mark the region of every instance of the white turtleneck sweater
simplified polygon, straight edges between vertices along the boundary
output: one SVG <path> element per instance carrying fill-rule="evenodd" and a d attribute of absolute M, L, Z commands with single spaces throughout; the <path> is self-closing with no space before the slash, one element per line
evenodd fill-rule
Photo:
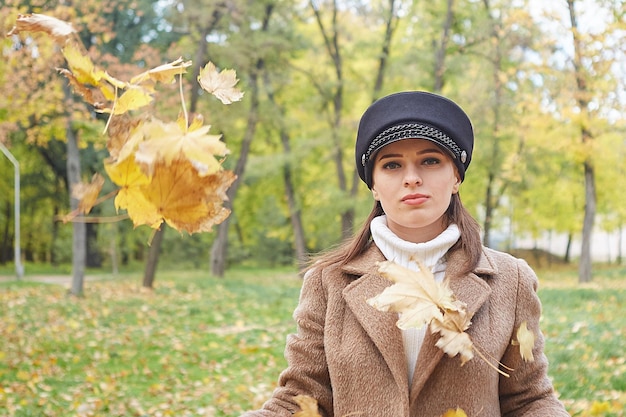
<path fill-rule="evenodd" d="M 418 266 L 412 259 L 417 258 L 433 272 L 435 279 L 439 282 L 443 281 L 445 275 L 446 263 L 444 255 L 459 240 L 460 234 L 457 224 L 452 224 L 438 236 L 429 241 L 421 243 L 414 243 L 403 240 L 396 235 L 388 228 L 386 214 L 373 219 L 370 228 L 374 242 L 384 255 L 386 259 L 412 270 L 419 270 Z M 409 386 L 413 378 L 418 355 L 426 333 L 426 325 L 420 329 L 410 328 L 402 331 L 404 345 L 408 368 Z"/>

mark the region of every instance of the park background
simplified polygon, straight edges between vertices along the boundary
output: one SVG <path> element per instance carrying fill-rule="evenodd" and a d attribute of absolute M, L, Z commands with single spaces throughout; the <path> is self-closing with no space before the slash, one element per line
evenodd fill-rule
<path fill-rule="evenodd" d="M 309 255 L 338 243 L 357 227 L 371 208 L 371 197 L 355 173 L 353 147 L 359 117 L 368 104 L 389 92 L 418 89 L 445 94 L 461 104 L 474 122 L 477 148 L 460 196 L 482 225 L 484 244 L 522 256 L 538 269 L 543 292 L 550 358 L 556 360 L 557 386 L 574 414 L 624 416 L 624 295 L 622 249 L 626 211 L 624 171 L 626 83 L 625 3 L 617 0 L 499 1 L 456 0 L 436 1 L 255 1 L 230 0 L 4 1 L 0 5 L 0 31 L 8 34 L 19 13 L 45 13 L 73 23 L 95 63 L 123 80 L 181 56 L 194 62 L 185 79 L 185 95 L 190 112 L 201 114 L 232 151 L 223 165 L 239 176 L 228 192 L 232 215 L 212 232 L 188 235 L 165 227 L 157 232 L 129 221 L 105 222 L 116 214 L 111 199 L 95 207 L 90 222 L 59 222 L 77 204 L 70 196 L 70 185 L 104 172 L 106 119 L 67 91 L 65 79 L 55 70 L 65 66 L 62 55 L 44 35 L 3 37 L 0 70 L 0 143 L 20 164 L 19 235 L 16 225 L 14 166 L 4 156 L 0 165 L 0 271 L 6 278 L 2 286 L 2 335 L 0 412 L 10 415 L 65 415 L 59 409 L 71 410 L 72 415 L 124 415 L 152 409 L 151 416 L 174 410 L 191 415 L 233 415 L 267 396 L 282 364 L 281 351 L 299 284 L 297 269 Z M 193 407 L 168 391 L 162 375 L 173 369 L 166 360 L 144 361 L 141 370 L 111 371 L 112 361 L 148 354 L 142 340 L 163 355 L 174 338 L 173 352 L 196 352 L 202 374 L 191 385 L 197 388 Z M 199 89 L 194 80 L 207 61 L 236 70 L 245 99 L 226 107 Z M 176 85 L 156 99 L 151 111 L 175 118 L 180 109 Z M 39 278 L 66 276 L 62 290 L 35 282 Z M 118 385 L 142 375 L 143 379 L 130 394 Z M 93 348 L 110 343 L 130 346 L 124 352 Z M 180 329 L 196 330 L 210 339 L 190 340 Z M 113 327 L 127 338 L 112 342 Z M 103 366 L 85 377 L 85 366 Z M 76 298 L 64 298 L 65 284 Z M 151 325 L 168 330 L 148 334 Z M 220 393 L 206 391 L 221 384 Z M 263 380 L 253 385 L 251 374 Z"/>

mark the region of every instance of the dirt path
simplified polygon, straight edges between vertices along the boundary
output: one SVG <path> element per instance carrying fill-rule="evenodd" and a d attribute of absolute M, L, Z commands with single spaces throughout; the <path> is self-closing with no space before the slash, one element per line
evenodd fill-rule
<path fill-rule="evenodd" d="M 72 276 L 70 275 L 34 275 L 22 277 L 21 281 L 28 282 L 37 282 L 67 286 L 67 287 L 71 286 Z M 17 280 L 15 276 L 10 276 L 4 275 L 0 277 L 0 282 L 8 282 Z M 91 281 L 99 279 L 94 276 L 85 276 L 85 281 Z"/>

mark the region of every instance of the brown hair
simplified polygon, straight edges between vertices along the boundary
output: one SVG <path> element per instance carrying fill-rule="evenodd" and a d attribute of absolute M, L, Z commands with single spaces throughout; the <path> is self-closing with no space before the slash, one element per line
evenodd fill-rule
<path fill-rule="evenodd" d="M 460 238 L 450 251 L 461 250 L 465 254 L 467 261 L 463 269 L 463 273 L 468 273 L 474 269 L 480 258 L 482 250 L 482 244 L 480 234 L 480 226 L 463 205 L 458 193 L 452 195 L 450 204 L 444 215 L 445 225 L 456 224 L 460 232 Z M 375 201 L 374 207 L 358 232 L 354 236 L 337 247 L 327 251 L 314 258 L 308 266 L 323 267 L 335 264 L 342 266 L 355 259 L 367 249 L 371 243 L 371 237 L 370 224 L 374 218 L 384 214 L 384 211 L 379 201 Z"/>

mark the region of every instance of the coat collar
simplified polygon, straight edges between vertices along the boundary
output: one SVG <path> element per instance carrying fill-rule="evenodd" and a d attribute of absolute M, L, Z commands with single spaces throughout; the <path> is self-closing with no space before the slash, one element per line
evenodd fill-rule
<path fill-rule="evenodd" d="M 392 283 L 378 274 L 376 263 L 386 259 L 373 243 L 361 256 L 343 267 L 343 272 L 358 277 L 343 289 L 343 296 L 348 306 L 379 350 L 386 362 L 393 377 L 401 392 L 407 393 L 405 406 L 408 410 L 409 400 L 413 402 L 416 398 L 443 355 L 443 351 L 435 346 L 437 338 L 428 331 L 421 349 L 416 366 L 420 369 L 415 375 L 411 385 L 410 396 L 406 388 L 408 384 L 407 368 L 401 332 L 396 325 L 397 313 L 381 312 L 367 304 L 366 300 L 379 294 Z M 466 303 L 469 315 L 473 315 L 488 298 L 491 290 L 485 280 L 497 273 L 497 267 L 489 255 L 483 250 L 479 263 L 471 273 L 463 275 L 461 271 L 466 257 L 459 251 L 453 252 L 447 262 L 446 277 L 456 297 Z"/>

